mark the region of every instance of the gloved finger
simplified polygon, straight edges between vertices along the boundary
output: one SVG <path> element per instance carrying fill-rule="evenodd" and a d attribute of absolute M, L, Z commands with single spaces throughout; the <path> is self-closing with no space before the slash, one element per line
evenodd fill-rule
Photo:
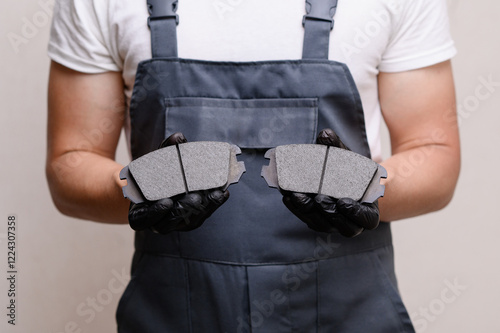
<path fill-rule="evenodd" d="M 283 197 L 287 197 L 289 202 L 296 210 L 300 212 L 307 213 L 311 211 L 314 207 L 314 202 L 313 198 L 309 195 L 304 193 L 294 192 L 290 192 L 286 195 Z"/>
<path fill-rule="evenodd" d="M 341 140 L 338 136 L 333 130 L 328 128 L 321 131 L 318 135 L 316 141 L 317 144 L 322 144 L 324 145 L 336 147 L 348 150 L 350 150 Z"/>
<path fill-rule="evenodd" d="M 350 198 L 342 198 L 337 201 L 338 211 L 350 219 L 350 220 L 366 229 L 371 230 L 375 229 L 379 224 L 380 216 L 377 202 L 370 204 L 365 203 L 363 204 Z"/>
<path fill-rule="evenodd" d="M 330 227 L 336 229 L 342 235 L 346 237 L 353 237 L 361 234 L 364 229 L 360 226 L 352 222 L 341 213 L 338 208 L 338 200 L 335 199 L 329 196 L 319 194 L 315 198 L 316 204 L 320 206 L 322 210 L 323 219 L 329 222 Z"/>
<path fill-rule="evenodd" d="M 307 209 L 303 209 L 303 207 L 298 208 L 292 203 L 292 199 L 290 195 L 285 195 L 282 197 L 282 201 L 287 208 L 297 217 L 302 221 L 305 223 L 309 224 L 310 220 L 310 216 L 309 218 L 310 213 Z"/>
<path fill-rule="evenodd" d="M 221 191 L 220 189 L 216 189 L 216 190 L 200 192 L 203 198 L 203 206 L 200 213 L 191 215 L 189 218 L 189 224 L 184 225 L 177 230 L 181 231 L 189 231 L 199 227 L 224 203 L 228 200 L 229 196 L 229 191 Z"/>
<path fill-rule="evenodd" d="M 196 221 L 196 216 L 202 212 L 204 208 L 202 195 L 198 192 L 193 192 L 191 193 L 183 194 L 176 200 L 174 204 L 173 215 L 171 219 L 177 226 L 176 230 L 183 231 L 191 230 L 196 228 L 199 224 L 197 220 Z"/>
<path fill-rule="evenodd" d="M 160 144 L 159 148 L 163 148 L 169 146 L 185 143 L 187 142 L 187 140 L 181 132 L 177 132 L 171 135 L 167 138 Z"/>
<path fill-rule="evenodd" d="M 175 218 L 174 214 L 173 209 L 167 214 L 166 214 L 165 218 L 157 222 L 157 223 L 150 227 L 151 230 L 156 233 L 163 234 L 167 234 L 177 229 L 180 222 L 180 220 Z"/>
<path fill-rule="evenodd" d="M 137 204 L 131 203 L 130 208 L 128 213 L 128 217 L 129 223 L 132 229 L 137 231 L 146 229 L 152 225 L 148 223 L 148 219 L 147 218 L 148 214 L 149 204 Z"/>
<path fill-rule="evenodd" d="M 311 195 L 306 194 L 302 193 L 293 192 L 283 193 L 283 202 L 288 209 L 311 229 L 318 232 L 328 232 L 331 230 L 331 226 L 325 222 L 320 213 L 315 205 L 314 201 Z"/>
<path fill-rule="evenodd" d="M 172 208 L 167 217 L 163 220 L 158 221 L 155 225 L 150 228 L 157 233 L 165 234 L 170 232 L 174 230 L 182 229 L 186 224 L 190 224 L 190 217 L 194 214 L 190 208 L 189 204 L 186 205 L 185 202 L 179 204 L 179 202 L 175 200 Z M 185 201 L 189 202 L 189 198 Z"/>
<path fill-rule="evenodd" d="M 204 208 L 203 218 L 205 219 L 212 215 L 218 208 L 228 200 L 230 195 L 228 190 L 224 191 L 217 189 L 216 190 L 208 191 L 205 196 L 206 200 L 206 204 Z"/>
<path fill-rule="evenodd" d="M 167 198 L 151 203 L 131 204 L 129 211 L 128 217 L 131 228 L 135 230 L 143 230 L 152 226 L 156 224 L 167 216 L 171 211 L 173 207 L 173 203 L 171 199 Z"/>
<path fill-rule="evenodd" d="M 310 226 L 313 230 L 320 231 L 324 231 L 324 228 L 315 224 L 315 221 L 319 220 L 316 215 L 314 202 L 312 196 L 307 194 L 295 192 L 288 192 L 283 194 L 283 202 L 288 209 L 301 220 Z"/>

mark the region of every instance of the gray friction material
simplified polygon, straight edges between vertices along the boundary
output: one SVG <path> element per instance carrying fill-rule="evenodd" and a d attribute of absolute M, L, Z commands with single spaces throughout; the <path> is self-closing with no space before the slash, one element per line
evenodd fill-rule
<path fill-rule="evenodd" d="M 188 192 L 222 187 L 228 182 L 228 176 L 230 164 L 231 151 L 231 147 L 228 143 L 218 142 L 197 142 L 194 144 L 184 144 L 178 145 L 186 180 L 187 188 Z"/>
<path fill-rule="evenodd" d="M 128 166 L 123 168 L 120 173 L 120 179 L 127 179 L 127 185 L 122 188 L 124 196 L 136 204 L 146 201 L 154 201 L 193 191 L 208 190 L 218 188 L 225 190 L 231 184 L 237 183 L 245 170 L 244 163 L 237 160 L 236 156 L 242 152 L 237 146 L 222 142 L 191 142 L 162 148 L 145 155 L 131 162 Z"/>
<path fill-rule="evenodd" d="M 347 197 L 351 198 L 357 201 L 371 203 L 384 195 L 385 186 L 380 184 L 380 178 L 387 178 L 387 171 L 375 162 L 368 158 L 353 152 L 335 147 L 312 144 L 304 144 L 300 145 L 293 145 L 279 146 L 266 152 L 266 156 L 270 161 L 269 165 L 263 166 L 261 174 L 270 187 L 275 187 L 288 191 L 316 194 L 320 193 L 337 199 Z"/>
<path fill-rule="evenodd" d="M 186 192 L 185 188 L 183 174 L 176 146 L 169 146 L 155 151 L 141 157 L 133 161 L 129 165 L 129 170 L 147 200 L 154 201 L 174 196 Z"/>
<path fill-rule="evenodd" d="M 321 189 L 319 193 L 337 198 L 347 197 L 352 199 L 358 201 L 362 198 L 367 188 L 378 169 L 377 163 L 363 156 L 344 149 L 334 147 L 330 147 L 328 151 L 327 161 L 325 167 L 322 185 Z"/>
<path fill-rule="evenodd" d="M 276 147 L 276 163 L 279 187 L 283 190 L 296 192 L 309 193 L 319 193 L 324 161 L 327 151 L 327 146 L 319 145 L 298 144 L 296 145 L 288 145 Z"/>

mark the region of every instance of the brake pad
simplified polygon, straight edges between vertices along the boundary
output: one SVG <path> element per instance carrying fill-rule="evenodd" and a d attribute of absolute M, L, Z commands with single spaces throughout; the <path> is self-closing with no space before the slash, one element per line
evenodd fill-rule
<path fill-rule="evenodd" d="M 380 178 L 387 178 L 387 172 L 383 167 L 365 156 L 340 148 L 314 144 L 299 144 L 279 146 L 266 152 L 265 157 L 269 159 L 270 163 L 262 168 L 262 175 L 270 187 L 274 187 L 286 191 L 327 195 L 338 199 L 346 197 L 361 202 L 372 203 L 384 194 L 385 186 L 380 185 Z"/>
<path fill-rule="evenodd" d="M 120 171 L 120 179 L 127 179 L 127 185 L 123 187 L 123 195 L 136 204 L 146 201 L 154 201 L 175 196 L 183 193 L 220 188 L 224 190 L 231 184 L 238 182 L 245 169 L 244 162 L 238 162 L 236 156 L 242 152 L 237 146 L 222 142 L 206 142 L 191 142 L 162 148 L 147 154 L 133 161 Z"/>

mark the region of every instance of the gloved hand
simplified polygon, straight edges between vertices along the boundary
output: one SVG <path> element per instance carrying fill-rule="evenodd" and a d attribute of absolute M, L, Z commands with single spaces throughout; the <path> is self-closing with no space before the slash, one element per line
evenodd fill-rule
<path fill-rule="evenodd" d="M 170 198 L 163 199 L 153 202 L 146 202 L 138 204 L 131 203 L 128 216 L 130 227 L 135 230 L 143 230 L 149 228 L 155 232 L 162 234 L 166 234 L 172 231 L 190 231 L 201 226 L 207 218 L 229 198 L 229 192 L 218 189 L 212 190 L 200 191 L 183 194 Z M 184 143 L 188 142 L 182 133 L 175 133 L 163 141 L 159 148 Z"/>
<path fill-rule="evenodd" d="M 287 208 L 312 229 L 319 232 L 332 232 L 337 231 L 344 236 L 349 237 L 353 237 L 362 233 L 364 229 L 372 230 L 378 226 L 380 220 L 379 215 L 378 200 L 371 204 L 365 203 L 361 203 L 349 198 L 342 198 L 337 200 L 331 196 L 282 191 L 283 197 L 283 201 Z M 325 129 L 319 133 L 316 143 L 340 148 L 349 150 L 332 129 Z"/>

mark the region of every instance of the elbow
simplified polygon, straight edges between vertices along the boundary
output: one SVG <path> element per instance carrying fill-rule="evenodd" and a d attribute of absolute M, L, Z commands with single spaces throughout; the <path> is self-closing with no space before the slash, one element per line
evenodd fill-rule
<path fill-rule="evenodd" d="M 453 186 L 453 188 L 443 193 L 442 193 L 434 199 L 434 203 L 431 212 L 435 212 L 443 209 L 447 207 L 451 202 L 453 198 L 455 189 Z"/>
<path fill-rule="evenodd" d="M 45 172 L 50 194 L 55 207 L 62 214 L 71 217 L 76 217 L 71 207 L 68 196 L 65 192 L 64 187 L 64 179 L 61 174 L 57 172 L 55 168 L 49 163 L 47 163 Z"/>
<path fill-rule="evenodd" d="M 435 189 L 434 194 L 429 196 L 432 200 L 433 204 L 430 206 L 432 207 L 431 212 L 438 211 L 443 209 L 447 207 L 451 202 L 454 196 L 460 172 L 460 159 L 459 156 L 457 160 L 452 167 L 450 167 L 447 172 L 436 185 Z"/>
<path fill-rule="evenodd" d="M 56 209 L 62 214 L 66 216 L 76 218 L 79 217 L 74 214 L 73 210 L 70 209 L 68 204 L 59 196 L 53 192 L 51 190 L 51 194 L 52 200 Z"/>
<path fill-rule="evenodd" d="M 411 216 L 415 216 L 422 215 L 435 212 L 442 210 L 448 206 L 451 202 L 453 198 L 455 190 L 455 186 L 447 186 L 440 183 L 439 188 L 435 188 L 425 193 L 421 194 L 422 199 L 420 208 L 415 212 L 417 213 Z"/>

